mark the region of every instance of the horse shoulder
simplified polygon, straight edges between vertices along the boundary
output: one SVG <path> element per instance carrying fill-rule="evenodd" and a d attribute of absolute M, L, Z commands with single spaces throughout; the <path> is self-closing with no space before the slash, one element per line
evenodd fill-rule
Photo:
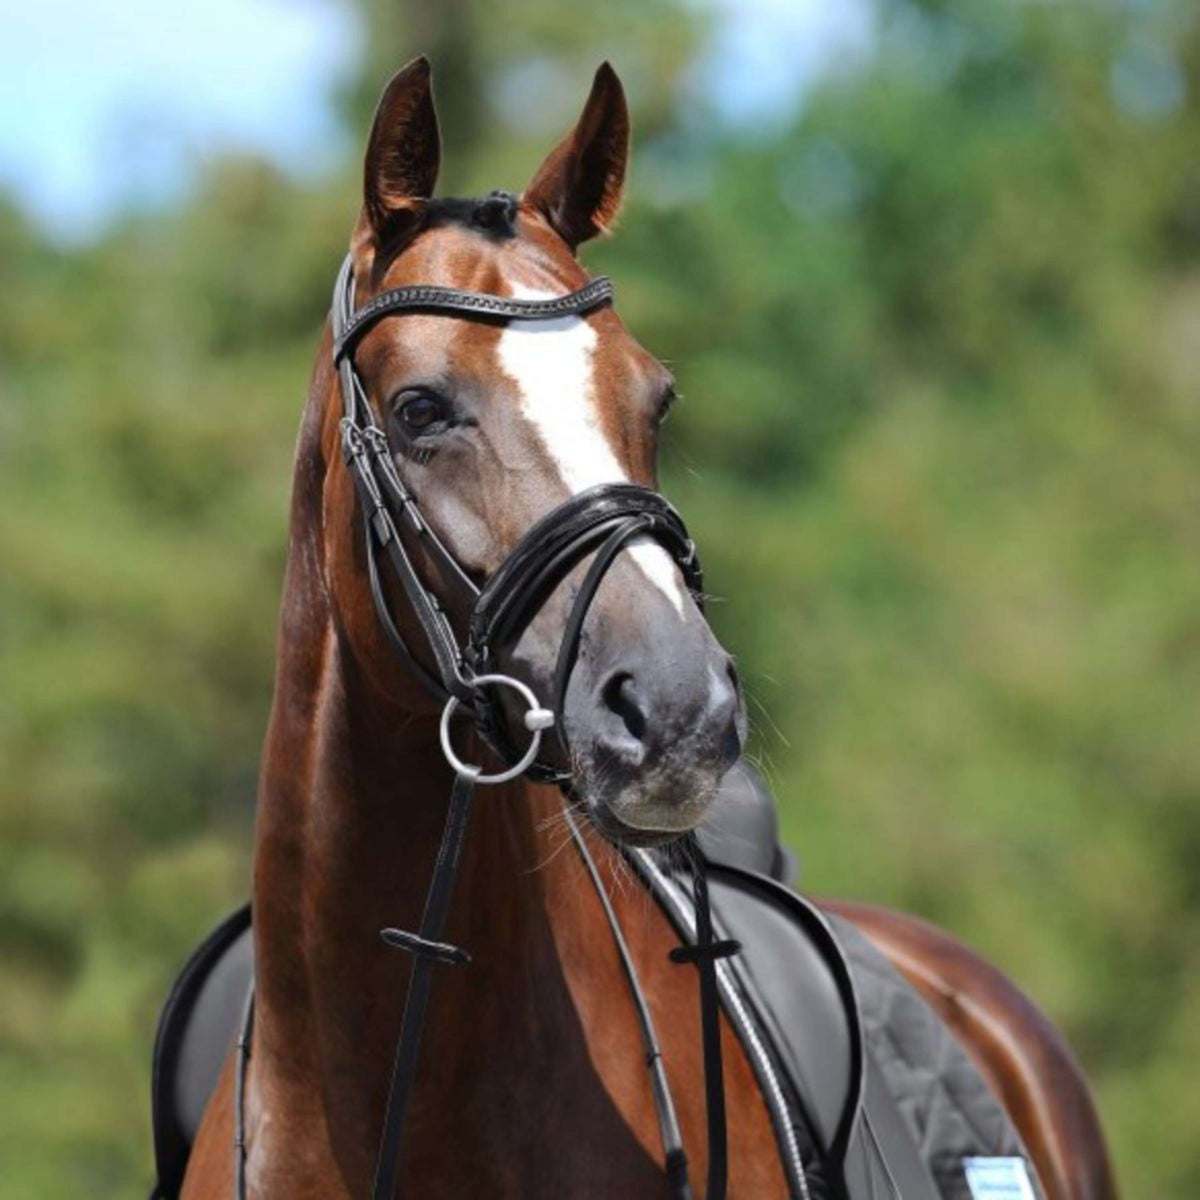
<path fill-rule="evenodd" d="M 824 899 L 820 906 L 853 922 L 921 993 L 960 1041 L 1007 1110 L 1028 1149 L 1051 1200 L 1115 1200 L 1117 1192 L 1099 1119 L 1082 1071 L 1062 1036 L 1032 1001 L 995 967 L 945 932 L 915 917 L 872 906 Z"/>

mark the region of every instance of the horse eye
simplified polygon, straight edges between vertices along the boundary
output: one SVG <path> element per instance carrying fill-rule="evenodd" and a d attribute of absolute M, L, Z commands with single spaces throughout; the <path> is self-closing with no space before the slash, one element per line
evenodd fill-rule
<path fill-rule="evenodd" d="M 660 424 L 665 421 L 667 417 L 678 397 L 674 387 L 670 387 L 661 396 L 656 413 L 656 422 Z"/>
<path fill-rule="evenodd" d="M 418 434 L 427 431 L 436 424 L 447 419 L 447 409 L 443 401 L 433 394 L 423 392 L 410 396 L 394 410 L 403 428 L 409 433 Z"/>

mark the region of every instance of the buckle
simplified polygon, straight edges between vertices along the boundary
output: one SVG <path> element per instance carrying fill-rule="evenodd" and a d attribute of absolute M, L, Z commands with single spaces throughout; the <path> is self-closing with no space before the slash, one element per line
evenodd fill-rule
<path fill-rule="evenodd" d="M 362 435 L 362 432 L 351 417 L 343 417 L 340 422 L 340 426 L 343 460 L 348 465 L 354 458 L 361 458 L 365 451 Z"/>

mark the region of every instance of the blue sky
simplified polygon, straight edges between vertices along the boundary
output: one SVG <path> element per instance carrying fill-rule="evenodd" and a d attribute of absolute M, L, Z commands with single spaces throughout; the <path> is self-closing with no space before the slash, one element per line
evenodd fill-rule
<path fill-rule="evenodd" d="M 339 82 L 353 75 L 362 36 L 349 5 L 332 0 L 0 0 L 0 187 L 13 193 L 48 231 L 65 240 L 85 239 L 134 199 L 165 204 L 187 192 L 197 162 L 219 149 L 240 148 L 264 153 L 292 172 L 320 172 L 343 151 L 329 99 Z M 866 45 L 870 33 L 866 0 L 693 0 L 715 12 L 714 43 L 698 67 L 729 121 L 759 121 L 792 106 L 819 73 Z"/>

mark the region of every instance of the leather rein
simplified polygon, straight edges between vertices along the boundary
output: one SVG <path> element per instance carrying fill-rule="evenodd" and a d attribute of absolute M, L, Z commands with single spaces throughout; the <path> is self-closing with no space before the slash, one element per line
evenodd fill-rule
<path fill-rule="evenodd" d="M 572 776 L 538 759 L 544 731 L 554 729 L 565 751 L 564 701 L 588 612 L 606 572 L 634 539 L 650 538 L 663 547 L 678 566 L 697 605 L 701 604 L 702 573 L 695 548 L 678 513 L 659 493 L 632 483 L 601 484 L 572 497 L 534 524 L 482 586 L 478 586 L 421 513 L 417 499 L 400 478 L 384 430 L 377 424 L 353 359 L 359 340 L 382 318 L 416 312 L 494 322 L 547 320 L 586 314 L 613 301 L 612 284 L 601 276 L 568 295 L 535 301 L 426 285 L 389 289 L 355 310 L 352 262 L 348 255 L 337 276 L 332 303 L 333 356 L 342 397 L 341 448 L 360 500 L 369 582 L 377 615 L 389 641 L 421 681 L 444 705 L 440 725 L 441 749 L 455 773 L 443 834 L 418 931 L 385 928 L 382 940 L 414 955 L 376 1165 L 373 1200 L 393 1200 L 402 1155 L 403 1134 L 435 964 L 466 965 L 471 955 L 443 938 L 475 785 L 526 777 L 556 784 L 570 798 Z M 714 942 L 703 859 L 693 837 L 682 843 L 691 869 L 697 917 L 697 943 L 671 951 L 672 962 L 695 962 L 699 970 L 709 1158 L 706 1200 L 723 1200 L 726 1186 L 726 1136 L 715 961 L 738 950 L 737 942 Z M 635 966 L 591 853 L 568 808 L 566 815 L 571 835 L 601 900 L 634 999 L 659 1124 L 671 1200 L 692 1200 L 687 1161 L 652 1019 Z M 594 553 L 568 616 L 556 664 L 550 707 L 543 706 L 528 684 L 496 669 L 496 654 L 515 643 L 565 575 Z M 235 1197 L 246 1200 L 245 1091 L 254 1018 L 251 993 L 237 1045 L 235 1092 Z M 401 586 L 433 659 L 432 668 L 421 662 L 398 628 L 381 577 L 381 555 Z M 459 712 L 468 716 L 505 767 L 491 774 L 458 758 L 451 741 L 452 720 Z M 444 584 L 465 598 L 470 613 L 466 640 L 461 643 L 440 599 L 423 581 L 408 545 L 422 548 Z M 522 751 L 491 694 L 500 687 L 514 691 L 524 703 Z"/>

